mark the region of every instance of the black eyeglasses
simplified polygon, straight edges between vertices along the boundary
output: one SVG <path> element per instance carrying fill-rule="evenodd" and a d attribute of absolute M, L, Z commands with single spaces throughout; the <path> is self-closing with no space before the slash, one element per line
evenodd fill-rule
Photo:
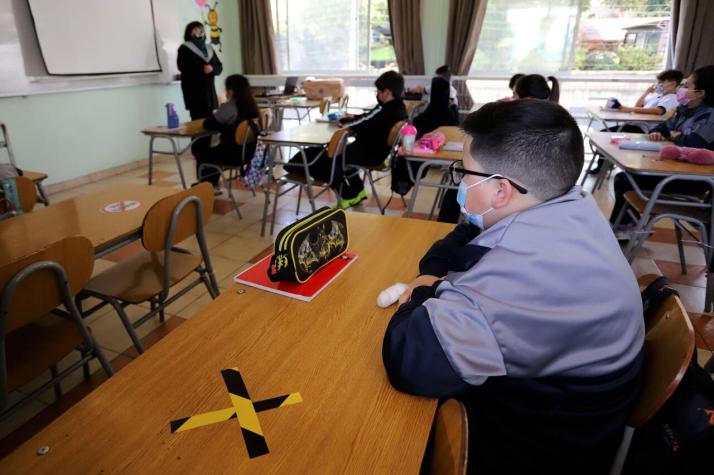
<path fill-rule="evenodd" d="M 449 170 L 451 178 L 454 185 L 459 185 L 465 175 L 472 175 L 487 178 L 492 178 L 505 179 L 518 191 L 522 194 L 527 194 L 528 190 L 522 186 L 516 183 L 512 180 L 499 174 L 491 174 L 473 171 L 465 169 L 461 160 L 450 163 Z"/>

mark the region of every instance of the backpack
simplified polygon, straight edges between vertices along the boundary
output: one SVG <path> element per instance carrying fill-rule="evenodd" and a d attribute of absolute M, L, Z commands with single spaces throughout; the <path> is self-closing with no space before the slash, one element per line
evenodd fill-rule
<path fill-rule="evenodd" d="M 268 171 L 267 160 L 268 155 L 267 152 L 268 148 L 266 144 L 259 140 L 257 140 L 255 151 L 248 165 L 243 177 L 243 181 L 246 187 L 247 187 L 254 191 L 263 183 L 267 176 Z M 265 133 L 261 133 L 261 135 L 266 135 Z"/>
<path fill-rule="evenodd" d="M 12 178 L 0 178 L 0 221 L 23 213 L 20 203 L 15 180 Z"/>
<path fill-rule="evenodd" d="M 672 395 L 653 418 L 635 430 L 624 468 L 623 473 L 638 474 L 645 473 L 649 475 L 664 474 L 696 473 L 698 468 L 708 466 L 711 449 L 714 445 L 714 382 L 711 377 L 697 362 L 697 355 L 696 351 L 681 381 Z M 655 313 L 659 305 L 672 294 L 677 294 L 665 277 L 660 277 L 647 286 L 642 292 L 645 321 Z"/>
<path fill-rule="evenodd" d="M 405 158 L 395 153 L 390 163 L 391 181 L 391 191 L 402 196 L 406 195 L 411 189 L 414 183 L 409 176 L 408 164 Z"/>

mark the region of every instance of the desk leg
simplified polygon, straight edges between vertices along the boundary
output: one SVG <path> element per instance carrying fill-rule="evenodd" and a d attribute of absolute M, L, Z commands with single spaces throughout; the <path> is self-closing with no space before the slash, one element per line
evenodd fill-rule
<path fill-rule="evenodd" d="M 305 152 L 305 147 L 301 146 L 299 149 L 303 159 L 303 163 L 306 180 L 307 184 L 306 189 L 306 193 L 308 197 L 311 206 L 312 212 L 316 212 L 316 207 L 314 195 L 312 189 L 312 183 L 313 181 L 310 172 L 308 164 L 308 160 L 307 156 Z"/>
<path fill-rule="evenodd" d="M 36 181 L 35 184 L 37 191 L 39 195 L 39 201 L 43 203 L 46 206 L 50 205 L 49 204 L 49 200 L 43 185 L 41 181 Z"/>
<path fill-rule="evenodd" d="M 176 164 L 180 177 L 183 189 L 187 189 L 187 187 L 180 159 L 180 154 L 174 138 L 172 137 L 169 139 L 171 143 L 172 149 Z"/>
<path fill-rule="evenodd" d="M 430 163 L 428 161 L 424 161 L 420 166 L 414 181 L 415 181 L 411 196 L 409 207 L 407 211 L 407 217 L 412 217 L 413 211 L 416 201 L 420 184 L 422 177 L 423 171 L 428 167 Z M 409 166 L 409 162 L 407 159 L 407 166 Z"/>
<path fill-rule="evenodd" d="M 154 141 L 156 137 L 152 136 L 150 138 L 149 148 L 148 169 L 148 185 L 152 185 L 153 167 L 153 163 L 154 149 L 153 147 Z"/>

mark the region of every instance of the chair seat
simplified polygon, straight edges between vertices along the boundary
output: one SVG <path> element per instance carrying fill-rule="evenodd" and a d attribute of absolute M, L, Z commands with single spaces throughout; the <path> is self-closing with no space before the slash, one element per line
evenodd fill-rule
<path fill-rule="evenodd" d="M 696 208 L 689 206 L 667 205 L 655 205 L 652 210 L 651 214 L 654 216 L 664 214 L 677 214 L 689 217 L 697 220 L 705 224 L 708 224 L 710 220 L 710 210 L 703 208 Z M 629 191 L 624 194 L 625 200 L 640 214 L 642 214 L 648 202 L 644 200 L 634 191 Z"/>
<path fill-rule="evenodd" d="M 164 252 L 152 253 L 147 251 L 143 251 L 130 257 L 92 278 L 86 286 L 85 289 L 104 295 L 114 297 L 129 303 L 140 303 L 160 293 L 163 287 Z M 202 258 L 198 256 L 172 251 L 170 263 L 171 268 L 169 280 L 169 285 L 174 286 L 202 264 Z"/>
<path fill-rule="evenodd" d="M 307 178 L 300 174 L 292 172 L 288 172 L 279 179 L 286 181 L 300 184 L 307 185 Z M 320 186 L 324 186 L 327 184 L 324 182 L 319 180 L 313 179 L 312 184 Z"/>
<path fill-rule="evenodd" d="M 5 340 L 8 375 L 8 391 L 11 391 L 29 382 L 39 376 L 82 344 L 83 339 L 75 323 L 68 319 L 52 314 L 48 314 L 30 324 L 8 333 Z"/>

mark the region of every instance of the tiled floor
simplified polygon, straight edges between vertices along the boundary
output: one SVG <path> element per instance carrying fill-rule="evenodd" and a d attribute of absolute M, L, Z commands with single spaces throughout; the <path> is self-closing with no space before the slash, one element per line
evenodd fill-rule
<path fill-rule="evenodd" d="M 223 291 L 231 285 L 233 275 L 270 251 L 272 240 L 270 236 L 260 237 L 264 194 L 255 195 L 241 186 L 235 193 L 244 219 L 239 220 L 225 194 L 216 199 L 214 212 L 206 229 L 208 248 L 219 286 Z M 714 316 L 703 314 L 705 271 L 702 251 L 694 245 L 686 245 L 688 272 L 682 276 L 672 230 L 662 227 L 645 245 L 632 265 L 637 275 L 653 272 L 665 275 L 675 284 L 694 323 L 700 362 L 706 361 L 714 348 Z M 52 390 L 47 391 L 2 423 L 0 430 L 0 458 L 61 414 L 107 378 L 95 362 L 91 378 L 85 381 L 80 370 L 62 384 L 65 395 L 56 401 Z M 105 307 L 86 320 L 94 335 L 115 369 L 119 370 L 138 356 L 118 318 L 111 308 Z M 155 317 L 137 330 L 147 348 L 192 316 L 211 300 L 203 285 L 193 289 L 167 309 L 165 323 L 159 323 Z M 146 184 L 147 169 L 141 168 L 104 180 L 52 195 L 50 199 L 55 202 L 77 195 L 100 190 L 108 183 L 129 183 Z M 297 191 L 280 198 L 275 218 L 276 231 L 309 212 L 307 201 L 303 196 L 301 213 L 296 216 Z M 179 178 L 173 161 L 166 158 L 159 161 L 155 169 L 156 185 L 179 188 Z M 95 273 L 104 270 L 141 249 L 141 244 L 137 242 L 96 260 Z M 434 189 L 422 188 L 417 199 L 415 217 L 426 219 L 435 195 Z M 613 199 L 611 189 L 604 187 L 594 195 L 604 213 L 609 214 Z M 50 375 L 46 375 L 11 394 L 11 402 L 40 386 Z M 385 214 L 399 216 L 404 214 L 405 208 L 401 200 L 395 196 Z M 371 196 L 364 204 L 355 208 L 355 212 L 379 213 L 375 201 Z M 148 310 L 148 305 L 127 307 L 129 318 L 136 319 Z M 189 182 L 195 181 L 193 161 L 186 157 L 184 161 L 184 171 Z M 377 185 L 383 202 L 390 196 L 388 176 Z M 317 206 L 332 205 L 335 199 L 331 193 L 324 193 Z M 184 247 L 198 252 L 197 242 L 185 242 Z M 76 356 L 69 356 L 61 366 L 71 363 Z M 433 178 L 438 180 L 441 176 L 433 171 Z"/>

